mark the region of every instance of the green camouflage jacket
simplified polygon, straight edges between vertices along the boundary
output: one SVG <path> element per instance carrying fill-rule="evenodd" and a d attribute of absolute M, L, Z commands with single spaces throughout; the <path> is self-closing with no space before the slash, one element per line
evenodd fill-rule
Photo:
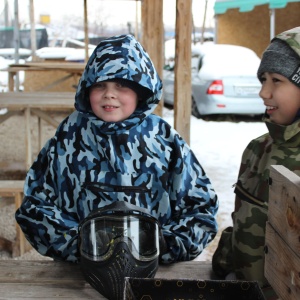
<path fill-rule="evenodd" d="M 277 125 L 265 119 L 269 132 L 251 141 L 245 150 L 243 154 L 238 177 L 238 181 L 235 187 L 236 198 L 234 211 L 232 214 L 233 226 L 225 229 L 222 233 L 218 247 L 213 255 L 212 266 L 215 273 L 220 277 L 224 277 L 233 271 L 238 279 L 250 281 L 257 281 L 263 287 L 268 285 L 267 281 L 264 276 L 264 259 L 265 227 L 267 218 L 269 187 L 268 183 L 269 177 L 269 170 L 271 165 L 283 165 L 300 176 L 300 120 L 299 120 L 288 126 Z"/>

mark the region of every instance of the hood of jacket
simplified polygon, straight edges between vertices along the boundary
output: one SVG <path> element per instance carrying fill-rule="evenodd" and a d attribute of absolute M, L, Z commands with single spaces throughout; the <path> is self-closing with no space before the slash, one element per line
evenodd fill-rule
<path fill-rule="evenodd" d="M 146 116 L 152 113 L 158 104 L 162 96 L 162 82 L 148 54 L 139 42 L 131 35 L 119 35 L 104 40 L 100 42 L 93 52 L 88 61 L 78 85 L 75 97 L 75 107 L 77 111 L 84 114 L 88 114 L 90 119 L 92 117 L 99 127 L 107 133 L 113 133 L 117 131 L 127 130 L 131 127 L 140 124 Z M 113 79 L 124 79 L 136 82 L 144 88 L 150 90 L 153 94 L 140 100 L 135 112 L 127 119 L 120 122 L 104 122 L 94 115 L 91 109 L 89 98 L 89 89 L 94 83 Z"/>

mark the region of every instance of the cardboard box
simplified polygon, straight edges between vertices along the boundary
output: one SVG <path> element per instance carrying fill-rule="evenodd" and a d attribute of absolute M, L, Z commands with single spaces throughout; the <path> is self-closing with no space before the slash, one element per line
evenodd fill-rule
<path fill-rule="evenodd" d="M 126 278 L 125 281 L 124 296 L 124 300 L 202 300 L 230 300 L 234 299 L 245 300 L 263 300 L 265 299 L 261 290 L 257 282 L 243 281 L 207 280 L 170 279 L 152 278 L 154 279 Z"/>

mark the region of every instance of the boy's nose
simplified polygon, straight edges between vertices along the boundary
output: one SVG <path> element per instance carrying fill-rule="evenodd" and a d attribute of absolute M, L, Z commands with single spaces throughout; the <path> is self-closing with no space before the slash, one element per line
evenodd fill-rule
<path fill-rule="evenodd" d="M 263 99 L 270 99 L 272 97 L 272 93 L 270 88 L 270 84 L 269 86 L 268 83 L 265 82 L 262 86 L 260 92 L 259 91 L 259 96 Z"/>
<path fill-rule="evenodd" d="M 104 97 L 114 97 L 115 93 L 114 95 L 114 89 L 113 88 L 108 86 L 109 87 L 106 87 L 104 95 Z"/>

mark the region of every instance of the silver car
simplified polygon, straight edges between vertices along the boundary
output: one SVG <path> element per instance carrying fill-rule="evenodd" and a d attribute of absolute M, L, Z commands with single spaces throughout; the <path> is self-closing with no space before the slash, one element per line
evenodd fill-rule
<path fill-rule="evenodd" d="M 260 63 L 260 59 L 255 52 L 248 48 L 240 46 L 208 43 L 192 46 L 192 114 L 198 118 L 205 115 L 222 114 L 245 115 L 261 115 L 265 112 L 265 107 L 262 100 L 259 96 L 261 85 L 256 75 L 257 70 Z M 171 57 L 165 67 L 163 72 L 164 94 L 164 100 L 166 104 L 173 105 L 174 97 L 174 67 L 172 64 L 173 61 Z"/>

